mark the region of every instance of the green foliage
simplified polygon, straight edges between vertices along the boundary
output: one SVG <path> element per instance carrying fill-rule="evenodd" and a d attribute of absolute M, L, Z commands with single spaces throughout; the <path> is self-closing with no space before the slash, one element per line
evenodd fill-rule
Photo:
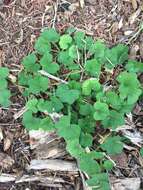
<path fill-rule="evenodd" d="M 85 80 L 82 85 L 82 94 L 87 96 L 91 95 L 92 90 L 93 91 L 97 92 L 100 91 L 101 87 L 101 85 L 97 79 L 91 78 L 92 79 Z"/>
<path fill-rule="evenodd" d="M 27 130 L 33 130 L 56 131 L 58 135 L 64 139 L 66 143 L 66 149 L 72 156 L 76 158 L 80 169 L 88 174 L 89 178 L 87 182 L 93 189 L 104 190 L 110 190 L 110 186 L 108 180 L 108 172 L 114 167 L 113 163 L 105 158 L 106 154 L 112 155 L 121 153 L 123 149 L 123 145 L 122 138 L 116 132 L 117 127 L 125 124 L 125 120 L 126 114 L 131 112 L 135 104 L 139 99 L 142 92 L 142 87 L 137 75 L 143 72 L 142 63 L 136 61 L 128 60 L 128 47 L 122 44 L 109 48 L 101 40 L 95 41 L 90 37 L 85 35 L 85 33 L 74 29 L 69 29 L 66 34 L 60 35 L 53 29 L 45 29 L 36 41 L 34 48 L 35 50 L 25 57 L 22 61 L 23 70 L 18 74 L 18 84 L 19 84 L 24 96 L 27 96 L 26 111 L 23 116 L 22 121 Z M 10 93 L 7 89 L 7 78 L 9 74 L 8 69 L 4 68 L 0 68 L 0 104 L 3 106 L 9 106 L 9 101 Z M 43 76 L 41 70 L 45 71 L 50 78 Z M 115 78 L 111 73 L 120 73 Z M 106 132 L 110 132 L 110 136 L 106 137 Z M 103 137 L 102 142 L 97 137 Z M 139 154 L 143 154 L 142 148 Z M 122 71 L 118 69 L 118 64 Z"/>
<path fill-rule="evenodd" d="M 41 37 L 38 38 L 36 42 L 34 47 L 38 54 L 39 53 L 41 55 L 43 55 L 48 52 L 51 51 L 51 47 L 50 43 L 41 36 Z"/>
<path fill-rule="evenodd" d="M 109 115 L 103 120 L 102 121 L 103 127 L 106 128 L 112 128 L 113 130 L 120 126 L 124 125 L 125 124 L 124 115 L 123 113 L 118 112 L 114 110 L 110 110 L 112 111 L 109 111 Z"/>
<path fill-rule="evenodd" d="M 0 106 L 7 107 L 10 105 L 10 98 L 11 94 L 9 90 L 8 91 L 7 87 L 8 89 L 7 80 L 9 73 L 9 72 L 8 68 L 2 67 L 0 67 Z"/>
<path fill-rule="evenodd" d="M 60 34 L 58 34 L 56 30 L 52 28 L 48 29 L 46 29 L 41 33 L 41 37 L 45 39 L 45 41 L 52 42 L 58 42 L 60 38 Z"/>
<path fill-rule="evenodd" d="M 102 149 L 106 151 L 107 151 L 107 153 L 112 155 L 119 154 L 122 152 L 123 148 L 123 143 L 121 141 L 121 137 L 119 136 L 115 136 L 111 137 L 108 137 L 105 141 L 101 146 Z"/>
<path fill-rule="evenodd" d="M 38 94 L 41 92 L 45 92 L 48 88 L 49 80 L 46 78 L 42 76 L 38 75 L 35 76 L 28 81 L 29 89 L 28 88 L 29 93 Z"/>
<path fill-rule="evenodd" d="M 60 84 L 62 85 L 59 85 L 56 91 L 56 96 L 59 97 L 60 100 L 64 103 L 73 104 L 79 97 L 79 91 L 74 89 L 69 89 L 68 85 L 64 84 Z"/>
<path fill-rule="evenodd" d="M 85 43 L 84 39 L 85 37 L 85 33 L 83 32 L 77 31 L 77 33 L 76 31 L 74 35 L 74 39 L 76 46 L 80 49 L 84 49 L 85 47 Z"/>
<path fill-rule="evenodd" d="M 139 73 L 143 72 L 143 63 L 137 61 L 129 60 L 127 64 L 126 63 L 126 67 L 127 71 L 135 73 Z"/>
<path fill-rule="evenodd" d="M 115 67 L 116 65 L 123 64 L 128 58 L 128 47 L 124 45 L 120 44 L 118 44 L 118 45 L 114 47 L 111 49 L 106 49 L 105 53 L 105 57 L 107 61 L 106 65 L 107 67 L 107 68 L 111 69 Z"/>
<path fill-rule="evenodd" d="M 129 73 L 125 71 L 123 72 L 117 77 L 117 81 L 120 83 L 119 88 L 120 98 L 123 100 L 127 99 L 127 103 L 130 104 L 134 104 L 138 99 L 142 92 L 140 88 L 140 83 L 137 78 L 137 75 L 134 73 Z"/>
<path fill-rule="evenodd" d="M 140 154 L 143 159 L 143 146 L 140 150 Z"/>
<path fill-rule="evenodd" d="M 112 161 L 108 160 L 105 160 L 103 164 L 103 166 L 106 170 L 110 170 L 113 169 L 114 165 Z"/>
<path fill-rule="evenodd" d="M 81 132 L 80 137 L 80 142 L 81 146 L 87 148 L 85 147 L 90 147 L 92 144 L 93 138 L 90 134 Z"/>
<path fill-rule="evenodd" d="M 66 50 L 64 49 L 69 49 L 67 48 L 71 45 L 72 41 L 72 37 L 70 35 L 66 34 L 64 36 L 63 34 L 60 38 L 59 44 L 61 49 Z"/>
<path fill-rule="evenodd" d="M 86 61 L 85 67 L 85 71 L 88 71 L 86 72 L 90 74 L 90 76 L 98 77 L 96 78 L 98 78 L 100 74 L 101 69 L 101 65 L 100 62 L 95 59 L 90 60 Z"/>
<path fill-rule="evenodd" d="M 100 174 L 93 175 L 93 177 L 91 179 L 87 180 L 88 185 L 89 185 L 95 188 L 95 189 L 106 190 L 110 190 L 111 189 L 108 181 L 108 175 L 105 173 L 98 173 Z"/>
<path fill-rule="evenodd" d="M 22 62 L 22 63 L 24 67 L 27 72 L 34 72 L 38 71 L 40 67 L 38 66 L 40 65 L 36 64 L 37 58 L 35 54 L 33 53 L 31 54 L 30 54 L 23 59 Z"/>
<path fill-rule="evenodd" d="M 53 61 L 52 54 L 51 54 L 48 52 L 44 54 L 40 61 L 40 63 L 42 67 L 42 69 L 46 71 L 51 74 L 53 74 L 57 73 L 57 72 L 59 69 L 59 65 L 56 63 L 51 62 Z"/>
<path fill-rule="evenodd" d="M 101 169 L 100 166 L 97 161 L 91 158 L 86 158 L 85 156 L 85 159 L 81 159 L 79 163 L 80 168 L 81 170 L 86 172 L 89 176 L 91 176 L 95 174 L 100 173 Z"/>
<path fill-rule="evenodd" d="M 94 104 L 94 111 L 95 109 L 94 115 L 94 119 L 97 120 L 102 120 L 106 119 L 109 114 L 109 109 L 107 104 L 106 103 L 102 103 L 98 101 Z"/>

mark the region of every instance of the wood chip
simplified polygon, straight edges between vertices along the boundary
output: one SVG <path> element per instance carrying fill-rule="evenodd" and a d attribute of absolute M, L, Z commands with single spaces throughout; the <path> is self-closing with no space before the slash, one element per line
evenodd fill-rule
<path fill-rule="evenodd" d="M 7 174 L 2 173 L 1 175 L 0 173 L 0 183 L 5 183 L 12 182 L 16 180 L 16 176 L 15 175 Z"/>
<path fill-rule="evenodd" d="M 84 0 L 80 0 L 80 4 L 81 8 L 83 8 L 85 4 Z"/>
<path fill-rule="evenodd" d="M 77 172 L 78 170 L 76 163 L 74 162 L 65 161 L 61 160 L 56 160 L 56 159 L 54 160 L 31 160 L 30 164 L 27 168 L 27 170 L 44 170 L 57 171 L 72 172 Z"/>
<path fill-rule="evenodd" d="M 0 143 L 3 139 L 3 132 L 0 126 Z"/>
<path fill-rule="evenodd" d="M 38 147 L 43 144 L 50 144 L 48 143 L 54 140 L 57 139 L 57 135 L 53 132 L 46 132 L 42 130 L 31 130 L 29 131 L 30 141 L 30 147 L 32 150 Z"/>
<path fill-rule="evenodd" d="M 20 178 L 21 179 L 16 180 L 15 184 L 16 183 L 31 182 L 37 181 L 45 183 L 47 182 L 48 183 L 64 183 L 65 182 L 62 178 L 54 177 L 55 178 L 51 177 L 42 176 L 32 175 L 33 176 L 27 175 L 25 175 Z"/>
<path fill-rule="evenodd" d="M 139 190 L 140 188 L 141 182 L 140 178 L 126 178 L 124 179 L 111 179 L 111 182 L 112 186 L 111 190 Z"/>
<path fill-rule="evenodd" d="M 128 30 L 124 32 L 125 37 L 126 36 L 128 36 L 132 35 L 134 31 L 130 30 Z"/>

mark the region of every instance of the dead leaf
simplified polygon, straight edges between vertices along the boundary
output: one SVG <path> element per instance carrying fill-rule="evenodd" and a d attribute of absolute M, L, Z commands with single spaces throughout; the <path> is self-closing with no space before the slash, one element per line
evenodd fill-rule
<path fill-rule="evenodd" d="M 2 169 L 6 169 L 11 168 L 12 165 L 14 164 L 14 160 L 8 155 L 4 153 L 0 153 L 0 166 Z"/>
<path fill-rule="evenodd" d="M 4 138 L 4 149 L 3 147 L 4 151 L 7 151 L 10 147 L 12 143 L 14 135 L 10 132 L 8 131 L 5 132 L 6 138 Z"/>
<path fill-rule="evenodd" d="M 115 163 L 116 163 L 118 167 L 125 168 L 129 167 L 128 166 L 127 161 L 128 163 L 128 159 L 127 156 L 123 151 L 121 154 L 113 156 L 110 156 L 113 161 L 115 161 Z"/>
<path fill-rule="evenodd" d="M 132 4 L 134 10 L 136 10 L 138 5 L 136 0 L 131 0 Z"/>

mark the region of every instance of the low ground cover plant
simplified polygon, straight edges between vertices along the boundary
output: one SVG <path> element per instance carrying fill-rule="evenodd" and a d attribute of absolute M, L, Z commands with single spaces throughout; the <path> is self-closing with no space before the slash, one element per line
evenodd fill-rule
<path fill-rule="evenodd" d="M 45 29 L 36 41 L 33 52 L 23 58 L 22 63 L 23 68 L 18 77 L 18 86 L 22 89 L 23 95 L 26 99 L 26 111 L 23 116 L 22 123 L 27 130 L 37 130 L 41 129 L 47 131 L 56 131 L 58 135 L 64 139 L 66 143 L 66 149 L 77 161 L 80 170 L 84 172 L 88 175 L 87 184 L 94 189 L 103 190 L 109 190 L 110 188 L 108 173 L 116 164 L 110 159 L 110 155 L 120 154 L 123 150 L 123 144 L 125 139 L 120 136 L 115 132 L 117 128 L 125 124 L 126 114 L 131 112 L 135 104 L 142 95 L 142 86 L 138 78 L 143 69 L 143 63 L 133 60 L 128 59 L 128 49 L 127 45 L 119 44 L 111 48 L 107 47 L 102 40 L 94 41 L 90 36 L 86 36 L 84 32 L 68 29 L 65 34 L 60 35 L 55 29 Z M 3 93 L 0 97 L 0 104 L 7 107 L 10 103 L 9 98 L 11 93 L 7 89 L 8 68 L 0 68 L 0 93 Z M 104 137 L 97 139 L 94 137 L 101 136 L 99 131 L 104 131 Z M 58 114 L 58 118 L 52 118 L 53 113 Z"/>

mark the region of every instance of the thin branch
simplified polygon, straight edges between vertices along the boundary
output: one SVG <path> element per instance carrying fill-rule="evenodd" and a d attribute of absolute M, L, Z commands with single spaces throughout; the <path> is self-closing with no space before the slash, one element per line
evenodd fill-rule
<path fill-rule="evenodd" d="M 24 106 L 20 111 L 15 114 L 13 115 L 15 116 L 13 116 L 15 120 L 16 120 L 22 116 L 27 110 L 26 106 L 25 108 Z"/>
<path fill-rule="evenodd" d="M 41 70 L 37 72 L 41 73 L 40 74 L 54 80 L 65 84 L 68 84 L 68 82 L 59 78 L 55 76 L 50 74 L 43 70 Z"/>
<path fill-rule="evenodd" d="M 52 28 L 55 28 L 55 23 L 56 21 L 58 8 L 59 0 L 57 0 L 56 4 L 54 6 L 54 17 L 52 23 Z"/>

